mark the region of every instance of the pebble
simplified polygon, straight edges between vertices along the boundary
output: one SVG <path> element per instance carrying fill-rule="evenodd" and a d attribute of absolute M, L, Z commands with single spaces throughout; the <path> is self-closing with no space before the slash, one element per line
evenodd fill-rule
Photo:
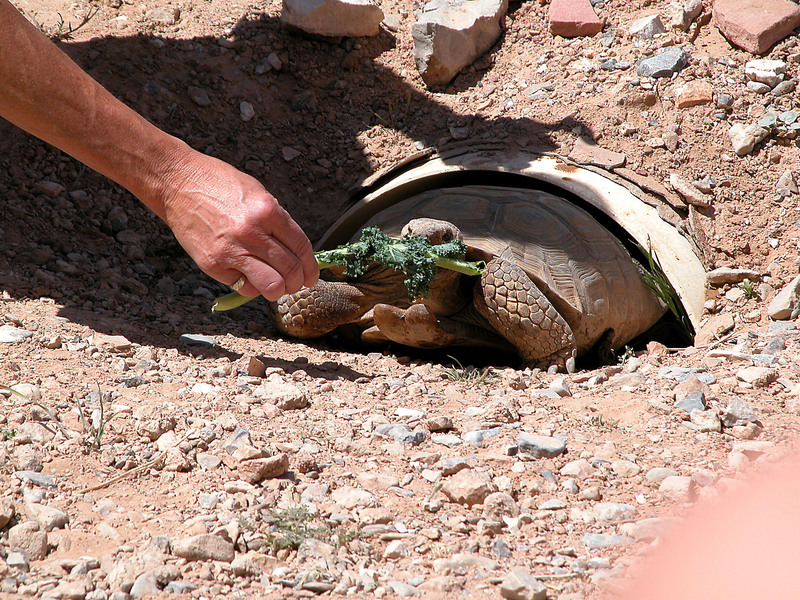
<path fill-rule="evenodd" d="M 10 528 L 8 532 L 8 543 L 11 548 L 19 549 L 25 552 L 31 561 L 42 560 L 47 556 L 48 547 L 47 532 L 37 523 L 33 521 L 25 521 Z"/>
<path fill-rule="evenodd" d="M 678 472 L 674 468 L 668 467 L 654 467 L 647 471 L 645 478 L 649 481 L 656 483 L 661 483 L 665 478 L 673 476 L 677 476 Z"/>
<path fill-rule="evenodd" d="M 597 521 L 605 523 L 614 523 L 632 520 L 636 513 L 636 508 L 631 505 L 613 502 L 599 502 L 593 506 L 594 515 Z"/>
<path fill-rule="evenodd" d="M 212 560 L 230 563 L 234 557 L 234 547 L 232 543 L 220 536 L 209 534 L 203 534 L 185 538 L 183 538 L 173 541 L 171 545 L 172 553 L 177 556 L 185 559 L 189 561 L 195 561 Z"/>
<path fill-rule="evenodd" d="M 243 122 L 249 122 L 256 116 L 256 112 L 254 107 L 251 103 L 246 101 L 242 101 L 239 106 L 240 113 L 240 117 Z"/>
<path fill-rule="evenodd" d="M 194 86 L 190 86 L 187 91 L 189 98 L 196 104 L 203 107 L 211 105 L 211 101 L 208 94 L 206 90 L 202 88 Z"/>
<path fill-rule="evenodd" d="M 424 431 L 414 430 L 410 430 L 407 425 L 401 423 L 399 424 L 383 424 L 376 426 L 375 431 L 376 435 L 385 439 L 392 439 L 402 444 L 418 445 L 425 441 L 426 437 Z"/>
<path fill-rule="evenodd" d="M 565 464 L 559 471 L 561 475 L 582 479 L 593 476 L 595 473 L 595 469 L 587 459 L 576 459 Z"/>
<path fill-rule="evenodd" d="M 755 145 L 764 140 L 768 134 L 768 130 L 753 124 L 747 125 L 740 123 L 734 123 L 730 128 L 728 134 L 733 148 L 737 155 L 742 156 L 746 155 L 753 151 Z"/>
<path fill-rule="evenodd" d="M 500 595 L 509 600 L 546 600 L 547 594 L 547 587 L 528 570 L 522 567 L 514 567 L 504 578 L 500 587 Z"/>
<path fill-rule="evenodd" d="M 658 14 L 654 14 L 638 19 L 632 23 L 628 30 L 630 34 L 639 38 L 648 40 L 653 38 L 658 34 L 665 33 L 666 30 Z"/>
<path fill-rule="evenodd" d="M 471 506 L 477 504 L 482 504 L 487 497 L 491 494 L 498 491 L 496 485 L 488 475 L 483 472 L 471 468 L 461 470 L 454 475 L 446 479 L 442 485 L 441 490 L 450 501 L 467 506 Z"/>
<path fill-rule="evenodd" d="M 612 534 L 601 534 L 588 532 L 583 535 L 582 541 L 587 548 L 594 550 L 618 546 L 627 545 L 633 542 L 634 540 L 627 536 Z"/>
<path fill-rule="evenodd" d="M 662 480 L 659 487 L 659 492 L 677 501 L 688 501 L 693 498 L 696 484 L 691 477 L 675 475 L 671 475 Z"/>

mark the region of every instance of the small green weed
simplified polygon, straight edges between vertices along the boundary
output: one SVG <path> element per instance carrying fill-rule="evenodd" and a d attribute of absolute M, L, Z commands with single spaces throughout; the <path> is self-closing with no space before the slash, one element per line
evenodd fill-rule
<path fill-rule="evenodd" d="M 309 512 L 307 508 L 301 505 L 293 505 L 284 509 L 272 511 L 273 520 L 272 524 L 275 530 L 269 534 L 268 539 L 274 551 L 286 548 L 292 550 L 298 549 L 306 539 L 312 538 L 328 543 L 343 545 L 355 538 L 355 532 L 334 530 L 326 524 L 318 522 L 316 517 Z"/>
<path fill-rule="evenodd" d="M 751 299 L 759 299 L 758 293 L 754 286 L 754 283 L 750 279 L 746 279 L 740 284 L 746 298 Z"/>
<path fill-rule="evenodd" d="M 76 401 L 79 414 L 79 419 L 82 425 L 86 444 L 92 450 L 98 450 L 101 445 L 103 435 L 108 424 L 116 415 L 116 413 L 106 414 L 104 395 L 98 383 L 99 401 L 99 409 L 93 412 L 87 418 L 82 401 L 79 399 Z"/>
<path fill-rule="evenodd" d="M 16 430 L 4 430 L 6 429 L 2 430 L 2 438 L 6 441 L 13 439 L 17 434 Z"/>
<path fill-rule="evenodd" d="M 605 429 L 613 429 L 617 427 L 620 421 L 611 419 L 606 419 L 602 414 L 598 414 L 592 416 L 587 419 L 587 423 L 591 426 L 600 428 Z"/>
<path fill-rule="evenodd" d="M 40 23 L 29 13 L 22 11 L 26 18 L 53 41 L 64 41 L 72 39 L 73 35 L 79 30 L 91 21 L 91 19 L 99 13 L 101 7 L 97 6 L 89 10 L 78 25 L 74 26 L 71 22 L 65 22 L 61 12 L 57 13 L 58 19 L 56 23 L 50 26 L 45 26 Z"/>
<path fill-rule="evenodd" d="M 631 358 L 635 357 L 635 352 L 632 347 L 625 345 L 624 350 L 619 357 L 619 363 L 623 365 L 627 363 Z"/>
<path fill-rule="evenodd" d="M 472 384 L 477 384 L 484 383 L 496 377 L 496 373 L 489 367 L 485 367 L 482 369 L 477 369 L 471 365 L 464 367 L 459 360 L 449 355 L 447 356 L 455 363 L 454 366 L 442 367 L 438 369 L 449 381 L 462 382 Z"/>

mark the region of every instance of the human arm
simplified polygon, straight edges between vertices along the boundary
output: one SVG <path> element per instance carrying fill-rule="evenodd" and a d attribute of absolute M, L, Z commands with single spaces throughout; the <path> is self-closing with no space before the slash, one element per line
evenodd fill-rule
<path fill-rule="evenodd" d="M 231 284 L 244 274 L 249 282 L 239 292 L 252 297 L 260 293 L 271 300 L 317 282 L 318 270 L 308 238 L 272 195 L 257 180 L 219 160 L 196 151 L 178 139 L 162 131 L 111 95 L 14 9 L 7 0 L 0 1 L 0 115 L 21 128 L 55 146 L 128 189 L 169 226 L 182 246 L 204 272 L 223 283 Z"/>

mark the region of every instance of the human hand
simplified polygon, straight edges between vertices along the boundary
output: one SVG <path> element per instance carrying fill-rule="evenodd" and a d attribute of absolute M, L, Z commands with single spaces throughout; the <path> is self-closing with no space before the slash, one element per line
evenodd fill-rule
<path fill-rule="evenodd" d="M 181 157 L 165 169 L 168 174 L 160 184 L 163 210 L 157 211 L 174 233 L 179 242 L 191 257 L 206 274 L 227 285 L 235 284 L 243 274 L 246 283 L 236 290 L 244 296 L 262 295 L 269 300 L 276 300 L 284 294 L 297 292 L 302 286 L 312 286 L 317 282 L 319 271 L 310 242 L 297 224 L 270 193 L 255 179 L 237 170 L 229 164 L 187 148 Z"/>

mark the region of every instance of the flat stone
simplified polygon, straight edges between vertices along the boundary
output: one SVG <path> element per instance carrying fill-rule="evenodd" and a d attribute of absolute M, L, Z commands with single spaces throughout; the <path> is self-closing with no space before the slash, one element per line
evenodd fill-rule
<path fill-rule="evenodd" d="M 58 508 L 31 502 L 25 505 L 26 513 L 29 519 L 38 523 L 41 528 L 45 531 L 50 531 L 63 528 L 69 523 L 69 516 L 63 511 Z"/>
<path fill-rule="evenodd" d="M 504 598 L 511 600 L 545 600 L 547 596 L 547 587 L 539 580 L 527 569 L 520 567 L 515 567 L 506 575 L 501 584 L 500 591 L 500 595 Z"/>
<path fill-rule="evenodd" d="M 678 522 L 678 518 L 662 517 L 654 517 L 640 520 L 635 522 L 626 523 L 619 525 L 619 530 L 622 535 L 629 536 L 638 542 L 651 542 L 662 536 L 665 531 Z"/>
<path fill-rule="evenodd" d="M 253 393 L 255 397 L 261 398 L 275 405 L 281 410 L 292 410 L 306 408 L 309 404 L 309 400 L 307 395 L 304 390 L 294 384 L 286 382 L 279 382 L 267 381 L 256 387 Z"/>
<path fill-rule="evenodd" d="M 733 44 L 753 54 L 763 54 L 777 42 L 789 35 L 800 23 L 800 8 L 794 3 L 788 0 L 715 0 L 712 9 L 713 21 L 722 34 Z"/>
<path fill-rule="evenodd" d="M 520 433 L 517 438 L 517 444 L 519 451 L 533 458 L 551 458 L 557 456 L 566 452 L 566 442 L 562 439 L 534 434 L 524 433 Z"/>
<path fill-rule="evenodd" d="M 500 565 L 495 561 L 479 555 L 470 553 L 460 553 L 448 558 L 435 559 L 433 562 L 433 571 L 441 575 L 452 575 L 450 574 L 463 575 L 470 574 L 473 576 L 478 573 L 495 571 L 499 569 Z"/>
<path fill-rule="evenodd" d="M 29 470 L 20 470 L 13 473 L 19 479 L 28 481 L 34 485 L 45 488 L 50 487 L 56 487 L 56 483 L 55 478 L 51 475 Z"/>
<path fill-rule="evenodd" d="M 572 150 L 568 157 L 578 163 L 594 165 L 603 168 L 611 169 L 621 167 L 626 163 L 626 157 L 624 154 L 605 149 L 595 144 L 593 140 L 584 136 L 579 136 L 576 140 Z"/>
<path fill-rule="evenodd" d="M 281 18 L 283 23 L 307 33 L 319 36 L 336 38 L 344 36 L 353 37 L 376 36 L 380 30 L 380 25 L 384 18 L 384 13 L 378 6 L 369 0 L 283 0 Z"/>
<path fill-rule="evenodd" d="M 251 484 L 255 484 L 260 482 L 265 479 L 278 477 L 285 474 L 289 469 L 289 458 L 287 454 L 283 453 L 279 453 L 274 456 L 263 458 L 257 458 L 240 462 L 237 466 L 237 471 L 239 478 Z"/>
<path fill-rule="evenodd" d="M 655 78 L 670 77 L 674 73 L 681 71 L 688 63 L 688 58 L 686 54 L 682 49 L 675 47 L 668 47 L 655 56 L 640 60 L 637 67 L 637 74 L 644 77 L 651 77 Z"/>
<path fill-rule="evenodd" d="M 215 560 L 230 563 L 234 558 L 234 545 L 229 541 L 219 536 L 210 534 L 203 534 L 195 536 L 181 539 L 173 541 L 171 545 L 173 554 L 190 561 L 207 560 Z"/>
<path fill-rule="evenodd" d="M 675 90 L 676 102 L 677 108 L 682 109 L 702 104 L 707 104 L 713 102 L 713 88 L 710 82 L 706 80 L 693 80 L 680 86 Z"/>
<path fill-rule="evenodd" d="M 422 443 L 426 437 L 423 431 L 416 431 L 409 429 L 407 425 L 402 424 L 384 424 L 378 425 L 375 429 L 375 434 L 380 437 L 387 439 L 392 439 L 403 444 L 418 445 Z"/>
<path fill-rule="evenodd" d="M 400 481 L 396 476 L 373 472 L 371 471 L 363 471 L 358 474 L 356 479 L 359 484 L 364 488 L 371 491 L 385 491 L 392 487 L 396 487 L 400 486 Z"/>
<path fill-rule="evenodd" d="M 752 366 L 743 368 L 736 372 L 736 377 L 740 380 L 753 386 L 759 388 L 768 386 L 778 379 L 778 372 L 774 369 L 758 366 Z"/>
<path fill-rule="evenodd" d="M 370 492 L 349 486 L 344 486 L 334 490 L 331 494 L 331 500 L 346 509 L 353 509 L 359 507 L 376 507 L 381 504 L 376 497 Z"/>
<path fill-rule="evenodd" d="M 759 272 L 748 269 L 744 269 L 724 267 L 720 267 L 706 273 L 706 280 L 709 285 L 716 286 L 727 284 L 735 284 L 740 283 L 747 279 L 754 282 L 759 281 L 761 277 Z"/>
<path fill-rule="evenodd" d="M 690 412 L 690 421 L 696 430 L 702 432 L 721 432 L 722 426 L 719 416 L 714 410 L 694 410 Z"/>
<path fill-rule="evenodd" d="M 2 325 L 0 328 L 0 343 L 17 343 L 34 335 L 33 332 L 10 325 Z"/>
<path fill-rule="evenodd" d="M 678 472 L 674 468 L 668 467 L 654 467 L 647 471 L 645 478 L 649 481 L 656 483 L 660 483 L 661 482 L 668 477 L 673 476 L 677 476 Z"/>
<path fill-rule="evenodd" d="M 189 345 L 194 346 L 212 346 L 216 345 L 216 340 L 208 336 L 200 334 L 182 334 L 179 338 L 179 342 Z"/>
<path fill-rule="evenodd" d="M 567 507 L 567 503 L 560 499 L 556 498 L 552 498 L 544 501 L 538 507 L 539 510 L 561 510 Z"/>
<path fill-rule="evenodd" d="M 689 204 L 702 208 L 709 208 L 711 205 L 711 196 L 702 192 L 697 188 L 687 179 L 675 173 L 671 173 L 669 179 L 669 183 L 676 193 L 680 196 Z"/>

